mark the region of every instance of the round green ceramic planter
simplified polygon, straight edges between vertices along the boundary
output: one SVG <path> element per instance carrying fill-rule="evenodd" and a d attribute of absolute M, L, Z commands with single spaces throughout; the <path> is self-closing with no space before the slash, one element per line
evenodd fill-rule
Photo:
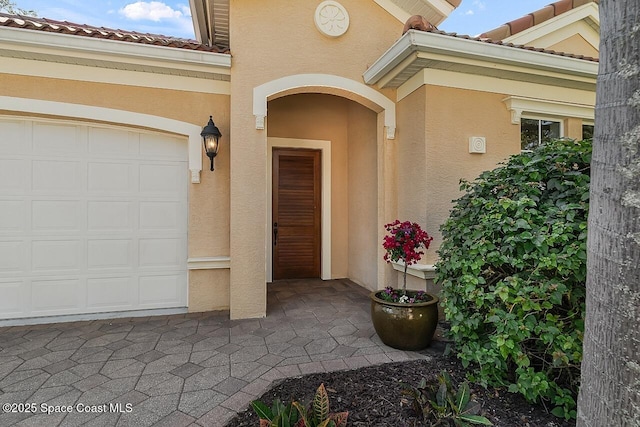
<path fill-rule="evenodd" d="M 432 301 L 417 303 L 395 303 L 382 300 L 376 295 L 382 291 L 370 293 L 371 305 L 371 316 L 375 330 L 383 343 L 391 347 L 403 350 L 420 350 L 429 346 L 433 338 L 438 321 L 438 297 L 431 295 Z"/>

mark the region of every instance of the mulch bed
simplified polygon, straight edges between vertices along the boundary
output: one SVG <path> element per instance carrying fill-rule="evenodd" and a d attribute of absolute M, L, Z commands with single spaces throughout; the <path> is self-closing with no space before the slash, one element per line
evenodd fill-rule
<path fill-rule="evenodd" d="M 318 386 L 323 382 L 330 398 L 330 408 L 332 412 L 349 411 L 348 426 L 360 427 L 369 426 L 384 427 L 429 426 L 415 414 L 401 394 L 401 382 L 417 385 L 422 377 L 434 380 L 441 371 L 446 370 L 450 373 L 455 387 L 464 380 L 465 370 L 456 359 L 442 355 L 438 348 L 432 348 L 427 351 L 432 359 L 392 363 L 352 370 L 313 374 L 284 380 L 262 395 L 260 399 L 270 407 L 273 400 L 278 398 L 285 402 L 296 400 L 305 403 L 310 402 Z M 489 418 L 496 427 L 574 427 L 576 422 L 567 422 L 552 415 L 541 405 L 531 405 L 520 396 L 506 391 L 492 388 L 487 389 L 471 384 L 472 399 L 481 406 L 481 414 Z M 259 421 L 252 408 L 240 413 L 227 424 L 228 427 L 258 427 Z"/>

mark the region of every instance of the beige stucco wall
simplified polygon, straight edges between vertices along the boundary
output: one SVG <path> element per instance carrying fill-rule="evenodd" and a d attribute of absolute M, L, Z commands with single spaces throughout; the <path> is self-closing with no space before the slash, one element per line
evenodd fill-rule
<path fill-rule="evenodd" d="M 189 295 L 188 306 L 189 312 L 201 312 L 215 310 L 229 309 L 229 269 L 211 269 L 209 270 L 190 270 L 189 275 Z"/>
<path fill-rule="evenodd" d="M 400 221 L 408 220 L 426 226 L 427 216 L 430 204 L 426 197 L 430 185 L 427 179 L 427 170 L 434 166 L 427 163 L 427 144 L 425 144 L 427 123 L 425 115 L 427 102 L 426 91 L 426 86 L 422 86 L 398 103 L 398 139 L 397 143 L 398 149 L 398 181 L 397 185 L 398 201 L 398 212 Z M 432 230 L 427 230 L 430 234 Z"/>
<path fill-rule="evenodd" d="M 520 151 L 520 127 L 511 123 L 510 114 L 502 101 L 506 95 L 436 86 L 424 86 L 399 103 L 399 120 L 405 133 L 411 122 L 415 122 L 419 128 L 399 140 L 398 184 L 398 214 L 401 219 L 407 218 L 419 222 L 428 233 L 434 237 L 431 247 L 420 262 L 430 264 L 437 260 L 436 251 L 441 242 L 440 226 L 448 218 L 452 200 L 461 195 L 458 182 L 462 178 L 473 181 L 483 170 L 493 169 L 497 163 Z M 487 152 L 483 154 L 470 154 L 468 149 L 469 139 L 473 136 L 486 137 Z M 424 138 L 420 140 L 421 129 L 419 123 L 422 113 L 424 118 Z M 411 158 L 416 151 L 418 160 Z"/>
<path fill-rule="evenodd" d="M 548 49 L 560 52 L 566 52 L 585 56 L 589 57 L 598 58 L 599 54 L 598 50 L 583 37 L 579 34 L 575 34 L 570 37 L 549 46 Z"/>
<path fill-rule="evenodd" d="M 564 137 L 570 138 L 578 140 L 582 140 L 582 126 L 583 122 L 582 119 L 572 118 L 568 118 L 564 120 Z"/>
<path fill-rule="evenodd" d="M 233 52 L 231 90 L 231 209 L 231 252 L 230 301 L 232 318 L 261 317 L 266 314 L 265 236 L 266 232 L 266 190 L 261 185 L 247 186 L 249 182 L 262 183 L 266 174 L 267 131 L 257 129 L 253 112 L 253 88 L 283 77 L 310 73 L 342 76 L 362 85 L 362 73 L 401 35 L 402 24 L 375 3 L 356 0 L 340 1 L 350 14 L 350 29 L 340 38 L 329 38 L 317 31 L 313 20 L 315 9 L 320 2 L 276 0 L 266 2 L 259 0 L 230 1 L 230 38 Z M 352 94 L 339 88 L 331 93 L 350 98 Z M 299 88 L 298 92 L 318 92 L 317 88 Z M 266 127 L 271 126 L 271 117 L 267 114 Z M 385 95 L 393 97 L 394 90 L 386 90 Z M 318 86 L 322 89 L 322 77 L 317 77 Z M 383 132 L 379 124 L 376 131 Z M 370 37 L 373 30 L 376 36 Z"/>
<path fill-rule="evenodd" d="M 229 96 L 222 95 L 144 87 L 131 86 L 5 74 L 1 74 L 0 79 L 2 83 L 0 95 L 86 105 L 122 110 L 168 118 L 201 126 L 206 124 L 209 115 L 213 115 L 216 124 L 223 134 L 221 148 L 215 164 L 217 169 L 213 173 L 208 171 L 208 158 L 203 154 L 204 162 L 200 184 L 189 184 L 188 245 L 188 257 L 227 256 L 229 252 Z M 213 310 L 229 308 L 228 293 L 229 283 L 228 272 L 190 273 L 189 290 L 189 310 Z M 190 182 L 190 172 L 185 170 L 185 181 Z M 203 280 L 205 276 L 211 280 Z"/>
<path fill-rule="evenodd" d="M 384 262 L 378 258 L 379 236 L 377 211 L 379 194 L 378 195 L 376 113 L 352 102 L 349 106 L 348 151 L 349 227 L 348 231 L 349 245 L 349 262 L 348 277 L 354 281 L 372 290 L 378 289 L 377 264 Z"/>

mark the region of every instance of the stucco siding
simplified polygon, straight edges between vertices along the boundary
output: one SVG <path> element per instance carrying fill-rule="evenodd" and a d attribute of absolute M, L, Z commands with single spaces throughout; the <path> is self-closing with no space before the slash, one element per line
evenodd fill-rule
<path fill-rule="evenodd" d="M 349 272 L 348 277 L 371 290 L 378 289 L 376 264 L 384 262 L 377 258 L 377 249 L 382 242 L 378 242 L 377 208 L 378 204 L 377 181 L 377 172 L 376 113 L 356 104 L 350 103 L 349 108 L 349 140 L 348 149 L 349 227 Z"/>
<path fill-rule="evenodd" d="M 500 162 L 520 151 L 520 126 L 511 122 L 509 113 L 502 101 L 506 95 L 433 86 L 427 86 L 425 90 L 426 102 L 426 140 L 426 175 L 427 185 L 425 194 L 417 197 L 422 197 L 426 200 L 428 208 L 425 226 L 429 233 L 433 235 L 432 249 L 427 252 L 423 262 L 429 264 L 437 259 L 436 251 L 441 242 L 440 226 L 448 218 L 452 200 L 461 195 L 459 188 L 460 179 L 474 180 L 482 171 L 493 169 Z M 486 154 L 469 154 L 469 138 L 475 136 L 486 138 Z"/>

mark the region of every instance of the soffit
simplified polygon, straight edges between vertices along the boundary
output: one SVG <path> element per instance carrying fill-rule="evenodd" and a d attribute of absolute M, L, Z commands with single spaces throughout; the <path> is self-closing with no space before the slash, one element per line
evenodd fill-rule
<path fill-rule="evenodd" d="M 190 0 L 190 4 L 196 37 L 200 42 L 209 46 L 216 46 L 227 51 L 230 47 L 229 30 L 229 0 Z"/>
<path fill-rule="evenodd" d="M 378 4 L 403 23 L 410 17 L 414 15 L 419 15 L 424 17 L 428 21 L 434 25 L 438 25 L 446 19 L 452 11 L 460 5 L 461 0 L 373 0 Z"/>

